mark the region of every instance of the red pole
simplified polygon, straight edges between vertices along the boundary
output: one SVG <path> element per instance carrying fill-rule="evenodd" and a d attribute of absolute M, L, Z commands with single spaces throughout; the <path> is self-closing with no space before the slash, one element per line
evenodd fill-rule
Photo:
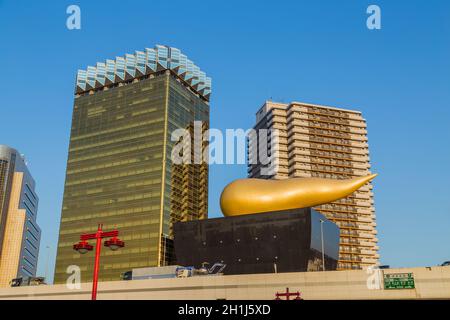
<path fill-rule="evenodd" d="M 94 271 L 93 278 L 92 295 L 91 299 L 96 301 L 97 293 L 98 279 L 99 267 L 100 255 L 101 251 L 102 237 L 102 226 L 100 223 L 98 226 L 98 230 L 96 234 L 96 238 L 97 240 L 96 244 L 95 259 Z"/>

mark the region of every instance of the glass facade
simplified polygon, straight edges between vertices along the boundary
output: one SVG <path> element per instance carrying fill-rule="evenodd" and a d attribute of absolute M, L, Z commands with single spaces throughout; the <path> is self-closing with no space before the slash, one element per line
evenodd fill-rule
<path fill-rule="evenodd" d="M 79 236 L 84 233 L 95 232 L 98 223 L 104 223 L 104 230 L 119 229 L 121 239 L 125 241 L 125 247 L 116 251 L 102 249 L 99 281 L 119 280 L 122 273 L 133 268 L 163 265 L 169 264 L 173 253 L 171 224 L 175 221 L 198 219 L 207 217 L 207 195 L 208 169 L 206 164 L 192 165 L 173 165 L 170 154 L 175 143 L 171 141 L 172 130 L 183 128 L 190 129 L 195 121 L 202 121 L 206 130 L 209 122 L 209 104 L 204 98 L 186 86 L 174 72 L 167 70 L 159 73 L 85 93 L 75 98 L 63 204 L 54 283 L 64 283 L 69 275 L 65 272 L 70 265 L 79 265 L 83 283 L 92 280 L 94 253 L 82 255 L 72 249 L 73 244 L 79 241 Z"/>
<path fill-rule="evenodd" d="M 179 49 L 161 45 L 157 45 L 153 48 L 147 48 L 143 51 L 137 51 L 133 54 L 127 54 L 123 57 L 118 57 L 114 60 L 107 60 L 103 63 L 97 63 L 96 67 L 88 67 L 87 70 L 79 70 L 77 74 L 76 87 L 76 93 L 79 94 L 92 90 L 100 89 L 108 85 L 121 83 L 138 78 L 146 75 L 160 72 L 164 70 L 169 70 L 181 80 L 192 88 L 206 100 L 208 101 L 211 93 L 211 78 L 207 77 L 205 73 L 182 53 Z"/>
<path fill-rule="evenodd" d="M 11 185 L 11 178 L 7 176 L 10 171 L 8 170 L 9 166 L 10 159 L 0 159 L 0 257 L 3 245 L 3 240 L 5 231 L 8 206 L 9 202 L 9 195 L 7 194 L 9 189 L 11 189 L 7 187 Z"/>
<path fill-rule="evenodd" d="M 0 159 L 0 256 L 1 254 L 2 242 L 4 232 L 4 228 L 6 219 L 6 209 L 4 209 L 5 206 L 4 201 L 5 203 L 6 193 L 6 184 L 8 180 L 7 178 L 8 170 L 8 160 L 4 159 Z"/>

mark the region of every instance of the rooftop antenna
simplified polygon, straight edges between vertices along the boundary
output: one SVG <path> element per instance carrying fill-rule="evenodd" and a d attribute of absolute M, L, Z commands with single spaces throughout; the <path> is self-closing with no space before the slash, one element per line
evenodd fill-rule
<path fill-rule="evenodd" d="M 273 99 L 271 95 L 270 88 L 268 88 L 267 91 L 267 96 L 269 97 L 268 100 L 268 101 L 272 102 L 272 98 Z"/>
<path fill-rule="evenodd" d="M 20 156 L 24 162 L 27 167 L 28 167 L 28 161 L 26 159 L 24 154 L 20 154 Z"/>

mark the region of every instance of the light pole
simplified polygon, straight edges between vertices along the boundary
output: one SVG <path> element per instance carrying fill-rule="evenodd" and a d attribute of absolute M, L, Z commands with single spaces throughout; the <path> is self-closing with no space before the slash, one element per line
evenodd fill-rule
<path fill-rule="evenodd" d="M 50 246 L 47 245 L 46 247 L 47 253 L 45 268 L 45 280 L 47 284 L 48 278 L 47 279 L 48 273 L 48 268 L 50 252 Z"/>
<path fill-rule="evenodd" d="M 324 272 L 325 270 L 325 258 L 324 245 L 323 230 L 323 226 L 324 220 L 322 219 L 320 219 L 321 233 L 321 243 L 322 259 L 322 268 Z"/>
<path fill-rule="evenodd" d="M 93 246 L 88 243 L 87 240 L 96 239 L 96 243 L 95 260 L 94 269 L 92 290 L 92 294 L 91 299 L 96 301 L 97 294 L 98 278 L 100 257 L 102 240 L 104 238 L 112 238 L 104 242 L 106 243 L 104 245 L 114 251 L 120 249 L 118 248 L 124 247 L 125 243 L 118 238 L 119 231 L 115 230 L 106 232 L 102 230 L 102 224 L 99 224 L 97 232 L 92 234 L 84 234 L 80 236 L 80 242 L 73 245 L 73 249 L 77 251 L 81 254 L 84 254 L 88 252 L 93 250 Z"/>

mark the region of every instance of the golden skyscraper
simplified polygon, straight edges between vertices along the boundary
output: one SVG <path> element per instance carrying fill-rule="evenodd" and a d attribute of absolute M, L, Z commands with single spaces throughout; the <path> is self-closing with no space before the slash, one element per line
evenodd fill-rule
<path fill-rule="evenodd" d="M 198 121 L 202 123 L 199 131 L 207 131 L 209 124 L 209 101 L 211 81 L 196 65 L 177 49 L 161 45 L 101 63 L 78 72 L 61 220 L 55 275 L 55 283 L 63 283 L 68 278 L 67 268 L 72 265 L 80 266 L 82 283 L 92 280 L 93 254 L 80 255 L 71 248 L 78 241 L 81 234 L 96 232 L 98 222 L 104 224 L 104 230 L 118 228 L 121 239 L 125 241 L 125 247 L 117 251 L 102 250 L 99 280 L 120 280 L 121 274 L 134 268 L 167 265 L 173 259 L 172 226 L 173 221 L 202 219 L 207 217 L 208 182 L 208 167 L 206 163 L 196 164 L 176 164 L 171 161 L 172 150 L 177 141 L 172 141 L 172 133 L 177 129 L 194 130 L 193 122 Z M 201 146 L 202 153 L 207 147 L 206 143 Z"/>
<path fill-rule="evenodd" d="M 267 129 L 267 147 L 262 147 L 261 138 L 249 139 L 249 161 L 248 174 L 249 178 L 280 179 L 296 177 L 314 177 L 332 179 L 348 179 L 371 174 L 366 122 L 361 113 L 356 111 L 305 103 L 294 102 L 287 104 L 267 101 L 256 114 L 256 123 L 254 130 Z M 379 260 L 374 202 L 371 182 L 345 198 L 314 208 L 340 227 L 340 253 L 338 269 L 360 269 L 377 264 Z M 268 161 L 256 157 L 261 148 L 267 148 Z"/>

